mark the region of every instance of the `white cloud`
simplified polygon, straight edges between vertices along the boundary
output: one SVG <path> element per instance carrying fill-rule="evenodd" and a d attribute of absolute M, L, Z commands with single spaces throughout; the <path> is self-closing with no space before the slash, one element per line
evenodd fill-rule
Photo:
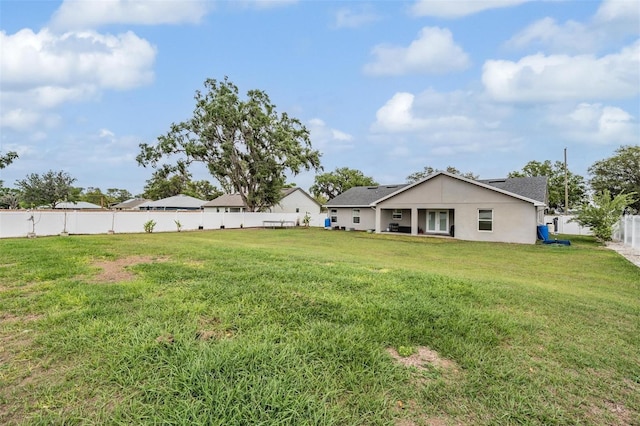
<path fill-rule="evenodd" d="M 342 151 L 354 148 L 352 143 L 353 137 L 349 134 L 344 132 L 330 127 L 322 120 L 318 118 L 314 118 L 308 121 L 308 127 L 314 148 L 318 149 L 321 151 Z"/>
<path fill-rule="evenodd" d="M 510 115 L 509 108 L 495 107 L 473 93 L 459 91 L 447 93 L 440 93 L 430 89 L 417 95 L 405 92 L 398 92 L 376 112 L 376 120 L 369 128 L 377 140 L 389 142 L 401 147 L 394 151 L 397 156 L 407 152 L 407 157 L 416 153 L 444 156 L 457 153 L 482 152 L 489 150 L 512 150 L 514 138 L 502 127 L 502 120 Z M 412 149 L 406 147 L 413 144 Z"/>
<path fill-rule="evenodd" d="M 229 3 L 233 7 L 240 7 L 246 9 L 259 9 L 257 10 L 269 9 L 288 6 L 298 3 L 298 0 L 238 0 Z"/>
<path fill-rule="evenodd" d="M 92 31 L 70 32 L 60 35 L 55 35 L 46 28 L 36 33 L 29 29 L 24 29 L 12 35 L 7 35 L 4 31 L 0 32 L 0 44 L 2 44 L 2 61 L 0 68 L 4 85 L 11 87 L 23 87 L 28 88 L 52 86 L 58 88 L 76 88 L 86 84 L 115 89 L 127 89 L 151 82 L 153 75 L 152 67 L 155 59 L 156 50 L 150 43 L 131 32 L 118 35 L 103 35 Z"/>
<path fill-rule="evenodd" d="M 345 7 L 338 10 L 335 15 L 335 19 L 334 28 L 358 28 L 379 20 L 381 18 L 376 14 L 368 6 L 362 6 L 357 10 Z"/>
<path fill-rule="evenodd" d="M 198 23 L 211 7 L 212 2 L 205 1 L 155 0 L 102 0 L 98 1 L 86 0 L 65 0 L 54 14 L 50 23 L 51 27 L 57 30 L 63 30 L 94 29 L 104 25 L 115 24 L 139 24 L 146 25 L 192 23 Z"/>
<path fill-rule="evenodd" d="M 425 27 L 420 32 L 418 38 L 407 47 L 384 45 L 377 45 L 371 50 L 375 58 L 374 62 L 364 65 L 364 72 L 373 75 L 400 75 L 412 73 L 443 73 L 464 70 L 470 65 L 469 57 L 460 46 L 455 43 L 449 30 L 436 27 Z"/>
<path fill-rule="evenodd" d="M 83 101 L 97 98 L 104 89 L 124 90 L 150 83 L 153 79 L 153 66 L 157 50 L 146 41 L 129 32 L 118 35 L 103 35 L 93 31 L 69 32 L 58 36 L 46 28 L 36 33 L 29 29 L 24 29 L 10 35 L 0 30 L 0 44 L 2 48 L 0 55 L 0 73 L 2 80 L 0 95 L 4 111 L 0 125 L 18 130 L 25 130 L 37 124 L 51 125 L 52 115 L 43 112 L 67 102 Z"/>
<path fill-rule="evenodd" d="M 444 105 L 453 99 L 456 95 L 442 97 L 439 108 L 430 108 L 435 106 L 428 96 L 434 91 L 428 91 L 419 96 L 427 102 L 416 101 L 416 97 L 411 93 L 401 92 L 397 93 L 383 106 L 376 112 L 376 121 L 372 126 L 372 132 L 409 133 L 423 131 L 429 131 L 434 132 L 451 129 L 462 130 L 471 130 L 476 128 L 479 124 L 476 120 L 466 115 L 448 111 L 450 105 Z M 436 112 L 440 107 L 444 110 Z"/>
<path fill-rule="evenodd" d="M 634 36 L 640 34 L 640 8 L 636 0 L 604 0 L 595 15 L 585 23 L 569 20 L 562 24 L 557 23 L 555 19 L 547 17 L 533 23 L 517 34 L 507 42 L 507 47 L 522 48 L 530 45 L 548 48 L 555 52 L 595 52 L 606 46 L 610 42 L 615 41 L 630 35 Z"/>
<path fill-rule="evenodd" d="M 618 107 L 603 105 L 599 103 L 592 104 L 586 103 L 580 103 L 571 111 L 560 114 L 555 110 L 549 113 L 548 120 L 557 130 L 563 138 L 582 143 L 606 145 L 636 144 L 640 142 L 640 129 L 637 122 L 631 114 Z"/>
<path fill-rule="evenodd" d="M 481 12 L 485 10 L 515 6 L 530 0 L 461 0 L 453 1 L 442 0 L 438 1 L 430 0 L 419 0 L 410 8 L 410 13 L 414 16 L 418 17 L 425 16 L 455 19 Z"/>
<path fill-rule="evenodd" d="M 553 102 L 571 100 L 626 98 L 636 96 L 640 91 L 638 83 L 640 64 L 640 40 L 633 44 L 624 48 L 620 52 L 598 58 L 593 55 L 548 55 L 538 54 L 524 57 L 517 62 L 502 60 L 489 60 L 484 63 L 482 80 L 488 94 L 498 101 L 517 102 Z"/>

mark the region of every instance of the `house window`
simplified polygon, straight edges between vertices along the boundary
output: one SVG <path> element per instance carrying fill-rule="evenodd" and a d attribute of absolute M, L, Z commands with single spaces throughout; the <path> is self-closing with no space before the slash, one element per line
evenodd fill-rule
<path fill-rule="evenodd" d="M 478 231 L 492 231 L 493 225 L 492 226 L 493 220 L 493 210 L 489 209 L 480 209 L 478 212 Z"/>
<path fill-rule="evenodd" d="M 331 209 L 330 216 L 331 221 L 332 223 L 336 223 L 337 221 L 337 209 Z"/>
<path fill-rule="evenodd" d="M 395 220 L 402 220 L 402 210 L 396 209 L 392 211 L 392 219 Z"/>
<path fill-rule="evenodd" d="M 354 224 L 359 223 L 360 223 L 360 209 L 354 209 L 352 210 L 353 222 Z"/>

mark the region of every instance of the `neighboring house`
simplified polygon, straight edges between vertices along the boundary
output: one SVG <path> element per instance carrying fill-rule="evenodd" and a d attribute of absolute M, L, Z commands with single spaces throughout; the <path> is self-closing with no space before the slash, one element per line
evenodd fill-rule
<path fill-rule="evenodd" d="M 143 210 L 201 210 L 203 205 L 208 201 L 182 194 L 154 201 L 148 201 L 138 205 L 136 209 Z"/>
<path fill-rule="evenodd" d="M 277 205 L 265 210 L 274 213 L 299 213 L 304 214 L 308 212 L 311 214 L 319 214 L 321 210 L 321 205 L 301 188 L 287 188 L 282 190 L 283 195 L 281 200 Z M 203 206 L 205 211 L 224 212 L 239 212 L 248 211 L 244 203 L 240 194 L 224 194 L 217 198 L 208 202 Z"/>
<path fill-rule="evenodd" d="M 92 203 L 81 201 L 76 202 L 62 202 L 56 205 L 54 209 L 77 210 L 89 210 L 102 209 L 101 205 L 97 205 Z"/>
<path fill-rule="evenodd" d="M 402 232 L 414 235 L 418 234 L 452 236 L 459 239 L 475 241 L 492 241 L 535 244 L 537 225 L 544 223 L 544 211 L 547 201 L 547 182 L 546 177 L 512 178 L 477 181 L 444 172 L 437 172 L 413 184 L 360 187 L 353 188 L 326 203 L 333 227 L 344 229 L 371 230 L 378 232 Z"/>
<path fill-rule="evenodd" d="M 141 198 L 134 198 L 111 206 L 112 209 L 119 210 L 138 210 L 139 205 L 143 204 L 144 203 L 152 201 L 147 199 Z"/>

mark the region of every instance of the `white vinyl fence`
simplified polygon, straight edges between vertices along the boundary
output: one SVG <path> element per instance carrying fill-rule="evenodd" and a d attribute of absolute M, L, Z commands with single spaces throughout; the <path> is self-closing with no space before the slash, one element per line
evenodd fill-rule
<path fill-rule="evenodd" d="M 578 223 L 569 221 L 575 216 L 568 215 L 564 216 L 560 215 L 556 216 L 554 215 L 546 215 L 545 218 L 545 223 L 549 228 L 550 234 L 555 232 L 555 224 L 554 219 L 557 219 L 557 233 L 571 235 L 592 235 L 591 230 L 587 227 L 581 227 Z"/>
<path fill-rule="evenodd" d="M 304 213 L 222 213 L 199 211 L 73 211 L 47 210 L 0 210 L 0 238 L 36 236 L 45 236 L 58 235 L 64 232 L 71 234 L 144 233 L 144 224 L 150 220 L 156 222 L 153 232 L 178 232 L 178 227 L 176 221 L 180 222 L 182 231 L 205 229 L 203 230 L 259 227 L 303 224 Z M 310 227 L 324 227 L 326 214 L 311 214 Z"/>
<path fill-rule="evenodd" d="M 621 218 L 617 228 L 613 236 L 614 239 L 622 242 L 625 246 L 629 246 L 635 249 L 640 249 L 640 215 L 626 215 Z"/>

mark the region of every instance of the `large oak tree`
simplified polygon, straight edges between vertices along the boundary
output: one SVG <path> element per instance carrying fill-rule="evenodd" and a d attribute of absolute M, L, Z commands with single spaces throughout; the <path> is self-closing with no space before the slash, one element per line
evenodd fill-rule
<path fill-rule="evenodd" d="M 338 168 L 334 171 L 321 174 L 316 176 L 314 183 L 310 188 L 310 190 L 316 199 L 326 200 L 330 200 L 334 198 L 338 195 L 353 187 L 360 186 L 370 186 L 379 185 L 373 178 L 366 176 L 359 170 L 343 167 Z"/>
<path fill-rule="evenodd" d="M 16 185 L 20 192 L 22 201 L 29 206 L 37 206 L 46 205 L 53 208 L 62 201 L 77 201 L 77 191 L 71 185 L 77 180 L 64 171 L 55 172 L 51 170 L 41 176 L 36 173 L 29 174 L 25 179 L 16 181 Z"/>
<path fill-rule="evenodd" d="M 14 160 L 18 158 L 18 154 L 14 151 L 10 151 L 4 154 L 0 154 L 0 169 L 3 169 L 13 162 Z"/>
<path fill-rule="evenodd" d="M 295 175 L 303 170 L 320 169 L 320 153 L 312 148 L 308 131 L 298 119 L 290 117 L 285 113 L 279 114 L 266 93 L 259 90 L 248 90 L 245 100 L 240 98 L 237 86 L 226 78 L 222 81 L 207 79 L 204 84 L 206 92 L 196 91 L 195 99 L 196 103 L 192 119 L 179 123 L 173 123 L 168 134 L 158 137 L 156 145 L 140 144 L 141 151 L 137 158 L 139 165 L 157 167 L 164 157 L 176 158 L 176 168 L 183 168 L 195 161 L 205 163 L 210 173 L 227 193 L 236 192 L 240 194 L 249 211 L 258 211 L 277 204 L 281 198 L 287 172 Z"/>
<path fill-rule="evenodd" d="M 430 166 L 425 166 L 422 171 L 411 173 L 406 179 L 408 183 L 412 183 L 417 182 L 436 172 L 441 171 Z M 478 176 L 470 172 L 464 173 L 460 171 L 456 168 L 452 166 L 448 166 L 444 171 L 453 174 L 466 178 L 474 180 L 478 180 Z"/>

